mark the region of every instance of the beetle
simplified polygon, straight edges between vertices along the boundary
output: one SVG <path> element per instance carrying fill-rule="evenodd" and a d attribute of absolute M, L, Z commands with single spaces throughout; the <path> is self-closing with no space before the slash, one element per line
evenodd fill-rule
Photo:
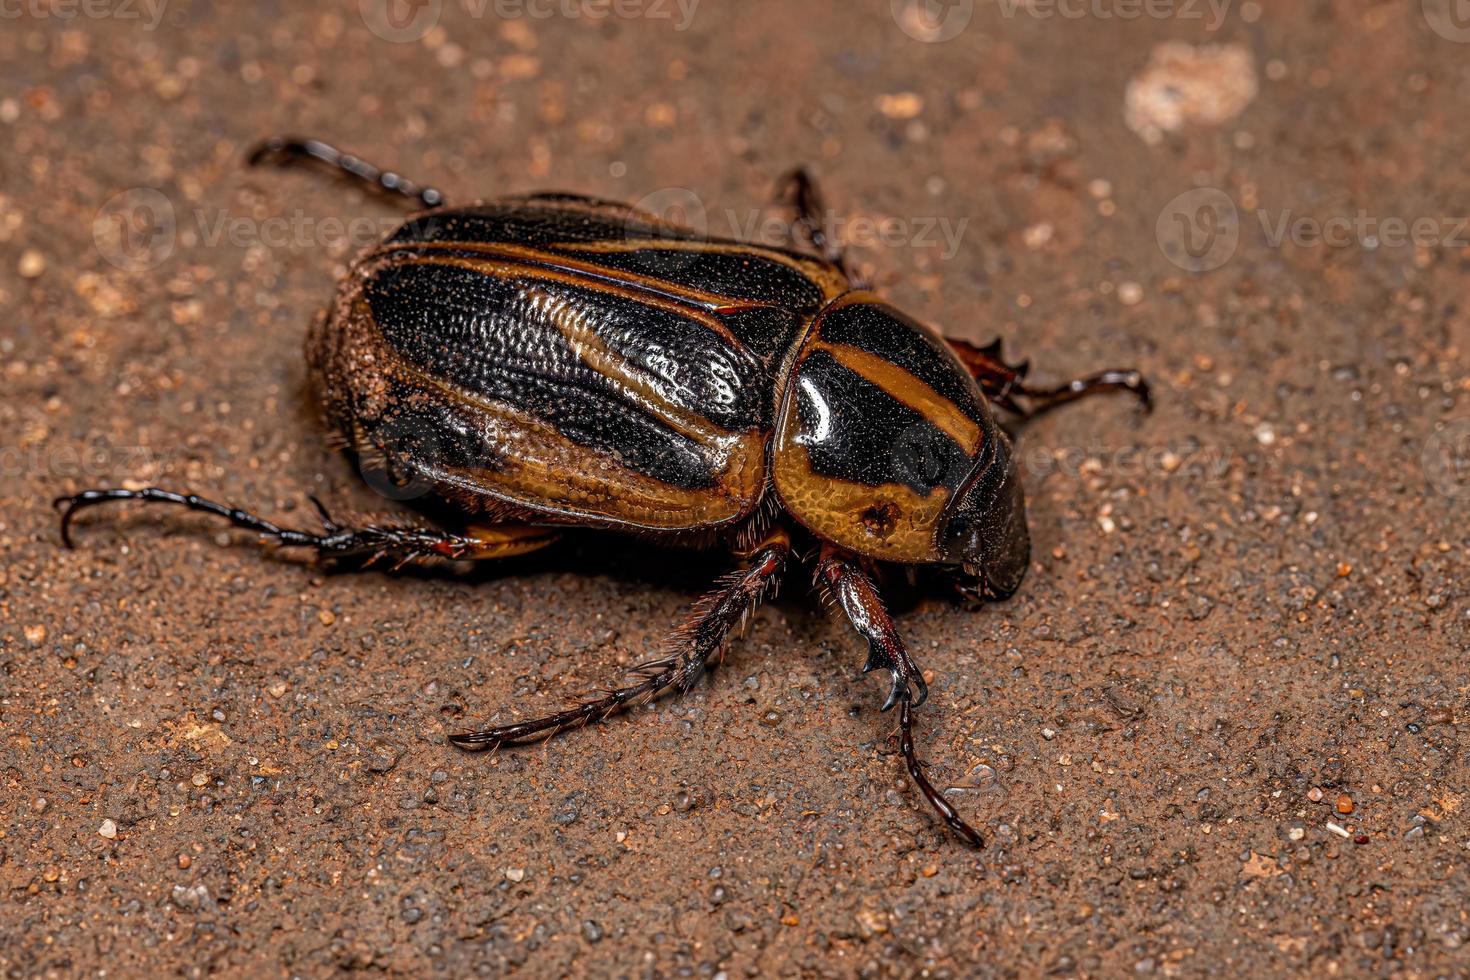
<path fill-rule="evenodd" d="M 411 564 L 443 559 L 495 560 L 536 551 L 579 527 L 628 532 L 654 544 L 726 549 L 745 563 L 697 602 L 661 657 L 643 665 L 631 684 L 583 697 L 566 711 L 449 737 L 460 749 L 483 750 L 542 738 L 695 683 L 750 611 L 772 592 L 794 557 L 813 566 L 816 585 L 869 644 L 864 671 L 886 671 L 889 683 L 882 711 L 898 708 L 899 746 L 908 775 L 951 830 L 974 846 L 984 842 L 927 778 L 913 743 L 913 717 L 928 689 L 881 599 L 876 581 L 892 569 L 937 568 L 963 599 L 1001 600 L 1016 592 L 1029 566 L 1030 546 L 1018 461 L 993 407 L 1019 419 L 1095 393 L 1126 390 L 1150 408 L 1149 386 L 1136 370 L 1109 370 L 1053 388 L 1030 387 L 1025 365 L 1007 365 L 997 342 L 983 349 L 942 335 L 885 302 L 851 272 L 840 245 L 824 233 L 818 185 L 800 168 L 783 178 L 780 199 L 796 213 L 787 245 L 772 247 L 709 236 L 623 204 L 572 194 L 534 194 L 450 207 L 441 193 L 316 140 L 281 137 L 259 145 L 249 163 L 322 165 L 419 208 L 401 227 L 357 257 L 330 307 L 309 329 L 305 354 L 326 422 L 379 488 L 413 487 L 453 517 L 439 522 L 338 524 L 320 503 L 321 532 L 282 527 L 241 508 L 162 488 L 91 490 L 58 498 L 65 545 L 79 511 L 112 500 L 164 503 L 219 516 L 275 545 L 310 549 L 323 562 Z"/>

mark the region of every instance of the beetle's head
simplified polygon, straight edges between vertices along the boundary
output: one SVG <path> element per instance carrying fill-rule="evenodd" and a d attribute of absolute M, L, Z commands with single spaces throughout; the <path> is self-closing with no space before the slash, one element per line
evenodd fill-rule
<path fill-rule="evenodd" d="M 1030 547 L 1021 478 L 1009 439 L 996 426 L 948 511 L 941 544 L 945 559 L 955 567 L 955 584 L 960 593 L 975 600 L 1007 598 L 1018 589 L 1029 565 Z"/>

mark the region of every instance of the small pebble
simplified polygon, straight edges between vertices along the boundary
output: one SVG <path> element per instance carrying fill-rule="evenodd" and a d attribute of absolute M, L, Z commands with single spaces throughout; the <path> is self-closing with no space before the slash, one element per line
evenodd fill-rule
<path fill-rule="evenodd" d="M 104 838 L 111 840 L 117 838 L 118 829 L 116 823 L 110 818 L 102 821 L 98 829 L 98 834 Z"/>
<path fill-rule="evenodd" d="M 1143 299 L 1143 290 L 1139 283 L 1131 281 L 1125 281 L 1118 286 L 1117 294 L 1119 301 L 1126 306 L 1135 306 Z"/>
<path fill-rule="evenodd" d="M 177 859 L 177 864 L 180 869 L 186 870 L 192 866 L 192 860 L 190 856 L 186 854 L 180 854 Z"/>
<path fill-rule="evenodd" d="M 1336 800 L 1335 807 L 1337 812 L 1343 814 L 1351 814 L 1354 810 L 1354 804 L 1352 800 L 1346 793 L 1339 795 Z"/>
<path fill-rule="evenodd" d="M 205 786 L 208 781 L 208 778 L 206 774 L 202 772 L 196 772 L 191 778 L 192 785 L 199 787 Z"/>
<path fill-rule="evenodd" d="M 875 100 L 875 104 L 879 112 L 888 118 L 905 120 L 914 118 L 922 113 L 924 105 L 923 98 L 912 91 L 892 94 L 881 94 Z"/>
<path fill-rule="evenodd" d="M 18 272 L 24 279 L 35 279 L 42 275 L 46 267 L 45 257 L 39 252 L 32 249 L 23 253 L 18 264 Z"/>
<path fill-rule="evenodd" d="M 518 883 L 524 880 L 526 873 L 525 869 L 521 868 L 507 868 L 505 872 L 505 877 L 510 881 Z"/>
<path fill-rule="evenodd" d="M 1314 787 L 1307 792 L 1307 798 L 1313 802 L 1320 802 L 1324 796 L 1323 792 L 1320 788 Z"/>

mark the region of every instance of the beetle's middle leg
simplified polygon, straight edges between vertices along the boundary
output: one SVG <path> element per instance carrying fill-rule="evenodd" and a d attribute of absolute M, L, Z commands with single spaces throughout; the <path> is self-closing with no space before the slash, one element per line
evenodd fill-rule
<path fill-rule="evenodd" d="M 983 847 L 983 838 L 967 824 L 943 795 L 928 779 L 916 754 L 913 741 L 913 711 L 927 697 L 927 688 L 920 672 L 910 657 L 872 581 L 853 560 L 830 549 L 824 549 L 817 568 L 818 581 L 831 592 L 855 629 L 869 644 L 869 656 L 863 671 L 887 669 L 891 679 L 890 691 L 882 710 L 887 711 L 896 703 L 899 707 L 899 741 L 907 772 L 925 798 L 955 834 L 976 847 Z"/>
<path fill-rule="evenodd" d="M 71 526 L 78 511 L 109 502 L 128 500 L 169 504 L 225 518 L 235 527 L 256 532 L 265 541 L 285 547 L 312 548 L 320 561 L 357 561 L 363 567 L 380 563 L 396 568 L 409 564 L 440 559 L 486 560 L 524 554 L 551 544 L 558 536 L 554 529 L 518 523 L 474 525 L 457 532 L 417 525 L 369 524 L 356 528 L 339 525 L 314 498 L 322 523 L 321 533 L 283 527 L 247 511 L 193 495 L 156 488 L 91 490 L 54 501 L 62 509 L 61 534 L 65 545 L 72 547 Z"/>
<path fill-rule="evenodd" d="M 846 252 L 842 244 L 829 235 L 826 221 L 828 214 L 820 188 L 815 178 L 805 167 L 799 166 L 785 173 L 778 183 L 777 202 L 794 210 L 795 219 L 792 229 L 792 239 L 796 238 L 798 232 L 823 259 L 838 268 L 850 280 L 855 280 L 847 262 Z"/>
<path fill-rule="evenodd" d="M 721 650 L 728 635 L 776 585 L 791 550 L 785 532 L 777 531 L 753 552 L 748 568 L 729 577 L 722 585 L 699 600 L 688 623 L 675 632 L 670 656 L 642 665 L 644 676 L 639 682 L 589 697 L 572 708 L 533 720 L 450 736 L 450 742 L 465 750 L 478 751 L 550 737 L 562 731 L 599 720 L 672 689 L 688 691 L 702 675 L 707 662 Z"/>

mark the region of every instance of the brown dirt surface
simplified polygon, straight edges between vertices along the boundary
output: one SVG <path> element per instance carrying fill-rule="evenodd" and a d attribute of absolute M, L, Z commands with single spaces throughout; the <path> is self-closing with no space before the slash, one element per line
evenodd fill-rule
<path fill-rule="evenodd" d="M 389 22 L 380 3 L 24 2 L 0 24 L 0 776 L 0 964 L 7 976 L 322 975 L 359 969 L 404 976 L 1451 975 L 1470 971 L 1466 734 L 1470 731 L 1470 227 L 1470 35 L 1441 3 L 957 3 L 859 2 L 429 2 Z M 723 235 L 748 229 L 789 165 L 811 163 L 858 262 L 899 306 L 976 343 L 997 335 L 1045 381 L 1134 364 L 1155 382 L 1156 412 L 1104 398 L 1039 419 L 1021 434 L 1035 558 L 1018 596 L 975 612 L 935 597 L 901 606 L 898 622 L 933 679 L 919 734 L 931 773 L 990 839 L 977 853 L 947 835 L 904 780 L 878 678 L 860 676 L 861 645 L 795 582 L 756 617 L 719 672 L 690 694 L 530 749 L 469 756 L 445 744 L 446 733 L 547 708 L 642 661 L 725 560 L 586 538 L 496 569 L 440 574 L 328 574 L 191 515 L 123 506 L 79 521 L 77 551 L 59 548 L 53 495 L 123 482 L 183 487 L 305 525 L 314 493 L 342 512 L 388 509 L 329 446 L 307 399 L 302 337 L 357 247 L 403 212 L 320 173 L 242 169 L 252 142 L 281 131 L 318 135 L 441 185 L 454 200 L 550 188 L 679 208 Z M 1159 79 L 1164 61 L 1188 81 L 1185 105 Z"/>

